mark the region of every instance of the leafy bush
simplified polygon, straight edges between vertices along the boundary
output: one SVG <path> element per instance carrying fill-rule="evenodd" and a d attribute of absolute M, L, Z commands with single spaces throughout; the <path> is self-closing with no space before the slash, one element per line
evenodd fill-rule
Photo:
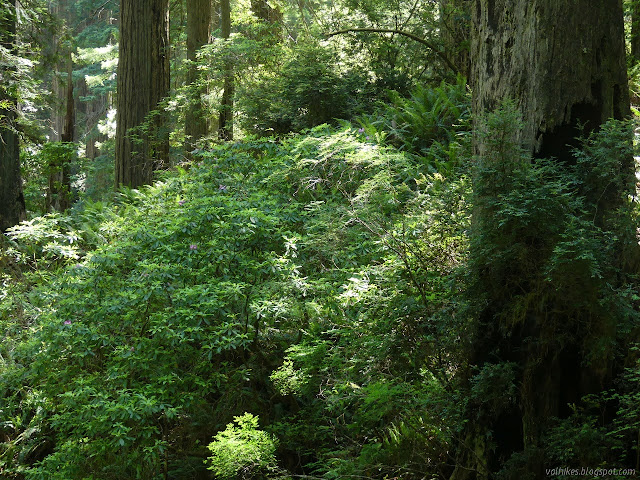
<path fill-rule="evenodd" d="M 358 121 L 363 127 L 365 132 L 370 135 L 375 132 L 385 131 L 388 142 L 401 150 L 420 155 L 427 156 L 431 153 L 432 147 L 436 145 L 445 150 L 449 143 L 460 141 L 460 135 L 469 131 L 471 111 L 470 95 L 464 78 L 458 77 L 456 84 L 443 83 L 436 87 L 421 85 L 412 90 L 407 98 L 394 91 L 390 91 L 388 102 L 381 104 L 374 114 L 359 117 Z"/>
<path fill-rule="evenodd" d="M 249 413 L 234 418 L 235 424 L 228 424 L 225 430 L 216 434 L 214 441 L 207 446 L 211 453 L 209 469 L 219 478 L 223 480 L 229 480 L 240 479 L 244 480 L 264 478 L 269 471 L 274 471 L 276 467 L 275 453 L 276 447 L 276 441 L 267 433 L 258 429 L 258 418 Z"/>

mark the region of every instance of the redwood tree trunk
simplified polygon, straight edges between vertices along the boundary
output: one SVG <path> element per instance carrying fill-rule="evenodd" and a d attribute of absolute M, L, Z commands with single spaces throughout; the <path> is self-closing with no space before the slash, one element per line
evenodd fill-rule
<path fill-rule="evenodd" d="M 471 50 L 473 66 L 471 78 L 475 119 L 481 119 L 508 99 L 512 100 L 522 122 L 522 128 L 515 127 L 508 141 L 516 145 L 504 158 L 495 155 L 495 138 L 485 138 L 476 131 L 474 150 L 478 172 L 500 167 L 507 171 L 511 162 L 528 154 L 532 160 L 551 158 L 567 166 L 576 162 L 572 150 L 579 145 L 575 137 L 596 131 L 608 118 L 623 119 L 629 115 L 622 0 L 475 0 Z M 470 362 L 473 373 L 507 365 L 515 371 L 516 399 L 497 414 L 479 402 L 467 413 L 469 420 L 452 479 L 488 479 L 516 452 L 525 452 L 523 467 L 532 478 L 544 478 L 543 435 L 553 417 L 565 417 L 570 414 L 569 404 L 579 402 L 584 395 L 597 392 L 611 380 L 611 348 L 605 348 L 589 357 L 585 351 L 589 335 L 600 331 L 613 341 L 615 333 L 610 336 L 608 319 L 595 317 L 574 318 L 563 299 L 554 295 L 553 284 L 541 294 L 539 264 L 528 259 L 543 254 L 536 245 L 547 245 L 544 238 L 528 238 L 521 263 L 531 262 L 533 268 L 515 263 L 494 268 L 494 261 L 502 255 L 509 259 L 511 244 L 495 253 L 481 245 L 482 234 L 497 229 L 490 205 L 498 205 L 504 192 L 476 183 L 476 200 L 472 260 L 479 303 Z M 601 203 L 603 210 L 616 208 L 613 198 L 621 198 L 625 191 L 609 192 L 612 201 Z M 620 169 L 631 177 L 632 165 L 630 157 Z M 515 320 L 512 306 L 524 305 Z M 483 252 L 492 252 L 494 257 L 482 257 Z M 580 322 L 590 323 L 580 332 Z M 595 291 L 598 285 L 594 279 L 591 286 Z"/>
<path fill-rule="evenodd" d="M 201 98 L 205 88 L 198 85 L 199 74 L 195 64 L 197 51 L 209 42 L 211 26 L 211 0 L 187 0 L 187 59 L 191 62 L 187 74 L 187 82 L 191 85 L 192 91 L 189 107 L 186 114 L 185 123 L 186 144 L 185 149 L 187 153 L 193 150 L 198 140 L 207 135 L 208 131 L 207 115 L 204 110 Z"/>
<path fill-rule="evenodd" d="M 250 4 L 252 13 L 259 19 L 274 26 L 274 27 L 270 33 L 277 34 L 279 29 L 275 28 L 282 22 L 283 18 L 282 12 L 278 8 L 274 8 L 269 4 L 267 0 L 251 0 L 251 4 Z"/>
<path fill-rule="evenodd" d="M 133 187 L 152 183 L 153 171 L 168 165 L 168 134 L 164 125 L 164 116 L 160 110 L 159 102 L 169 93 L 169 19 L 168 0 L 122 0 L 120 14 L 120 33 L 117 96 L 116 169 L 116 187 L 122 185 Z M 155 110 L 154 115 L 148 115 Z"/>
<path fill-rule="evenodd" d="M 631 18 L 632 22 L 631 35 L 631 54 L 635 63 L 640 62 L 640 2 L 634 1 L 632 5 Z"/>
<path fill-rule="evenodd" d="M 74 88 L 72 75 L 73 67 L 72 55 L 70 49 L 66 56 L 66 82 L 61 81 L 57 71 L 54 75 L 53 90 L 61 101 L 60 107 L 64 104 L 64 112 L 60 112 L 61 108 L 54 108 L 52 122 L 54 129 L 52 141 L 74 142 L 75 118 L 75 111 Z M 64 211 L 71 206 L 71 194 L 70 178 L 71 158 L 56 157 L 49 164 L 48 188 L 46 198 L 46 210 Z"/>
<path fill-rule="evenodd" d="M 17 102 L 15 92 L 16 85 L 13 76 L 14 69 L 3 64 L 0 68 L 0 206 L 0 231 L 3 231 L 25 219 L 25 204 L 23 195 L 19 153 L 19 137 L 16 124 L 17 112 Z M 9 51 L 15 52 L 16 18 L 16 8 L 14 2 L 5 2 L 0 9 L 0 44 Z"/>
<path fill-rule="evenodd" d="M 223 140 L 233 140 L 233 120 L 234 98 L 234 89 L 235 85 L 234 80 L 233 64 L 231 59 L 228 55 L 224 62 L 224 83 L 223 92 L 219 117 L 219 128 L 218 130 L 219 138 Z M 220 0 L 221 24 L 222 39 L 223 37 L 227 42 L 231 33 L 231 13 L 230 0 Z"/>
<path fill-rule="evenodd" d="M 576 0 L 569 2 L 550 0 L 476 0 L 472 52 L 474 62 L 472 79 L 474 96 L 474 111 L 478 114 L 494 110 L 503 99 L 508 98 L 515 100 L 524 120 L 524 128 L 520 139 L 533 154 L 540 157 L 566 157 L 570 151 L 566 144 L 575 145 L 575 135 L 595 130 L 605 120 L 611 118 L 621 119 L 629 115 L 628 91 L 621 0 Z M 584 132 L 577 128 L 580 123 L 585 124 Z"/>

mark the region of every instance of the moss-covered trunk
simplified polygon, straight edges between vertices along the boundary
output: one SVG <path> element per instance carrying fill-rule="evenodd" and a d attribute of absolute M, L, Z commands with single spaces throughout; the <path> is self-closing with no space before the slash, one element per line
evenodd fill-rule
<path fill-rule="evenodd" d="M 575 137 L 595 132 L 608 118 L 623 119 L 629 115 L 629 107 L 621 0 L 476 0 L 473 13 L 472 44 L 472 69 L 473 105 L 476 119 L 475 152 L 476 181 L 472 261 L 478 308 L 468 376 L 481 374 L 487 383 L 512 380 L 516 390 L 510 401 L 486 406 L 479 395 L 469 403 L 469 422 L 452 479 L 487 479 L 517 453 L 531 478 L 544 478 L 545 462 L 542 439 L 551 418 L 569 416 L 571 403 L 579 402 L 584 395 L 602 390 L 611 380 L 612 347 L 606 347 L 596 353 L 587 352 L 594 336 L 611 346 L 615 338 L 615 320 L 599 314 L 603 308 L 586 304 L 592 300 L 597 304 L 600 281 L 585 275 L 584 291 L 566 299 L 545 278 L 545 261 L 552 257 L 554 246 L 543 232 L 513 233 L 520 257 L 514 253 L 515 244 L 502 244 L 490 232 L 498 228 L 494 206 L 510 195 L 513 184 L 509 171 L 515 163 L 501 167 L 495 163 L 548 158 L 569 166 L 576 163 L 572 150 L 579 145 Z M 504 157 L 495 153 L 497 139 L 480 134 L 482 119 L 505 101 L 510 98 L 523 125 L 511 129 L 511 137 L 504 141 Z M 603 227 L 608 212 L 616 208 L 624 192 L 607 189 L 594 222 Z M 632 157 L 618 167 L 627 175 L 632 175 Z M 504 172 L 505 179 L 489 178 L 487 171 Z M 495 239 L 500 248 L 480 244 Z M 579 307 L 568 304 L 577 298 L 584 304 Z M 495 267 L 503 258 L 512 258 L 501 267 Z M 548 220 L 562 226 L 562 221 Z"/>

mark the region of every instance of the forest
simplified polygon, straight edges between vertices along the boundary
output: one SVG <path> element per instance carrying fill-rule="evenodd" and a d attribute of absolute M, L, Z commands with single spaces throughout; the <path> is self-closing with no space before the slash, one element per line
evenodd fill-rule
<path fill-rule="evenodd" d="M 450 480 L 631 479 L 640 473 L 640 60 L 640 0 L 0 0 L 0 480 Z"/>

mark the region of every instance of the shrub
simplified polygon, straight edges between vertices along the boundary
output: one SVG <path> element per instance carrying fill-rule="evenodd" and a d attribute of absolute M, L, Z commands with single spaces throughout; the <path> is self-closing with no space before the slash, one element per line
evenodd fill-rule
<path fill-rule="evenodd" d="M 276 442 L 268 433 L 258 429 L 258 418 L 249 413 L 235 417 L 234 422 L 227 425 L 226 429 L 216 435 L 214 440 L 208 447 L 212 454 L 209 460 L 210 468 L 220 480 L 243 480 L 264 478 L 265 473 L 275 470 L 276 466 L 275 454 Z"/>

